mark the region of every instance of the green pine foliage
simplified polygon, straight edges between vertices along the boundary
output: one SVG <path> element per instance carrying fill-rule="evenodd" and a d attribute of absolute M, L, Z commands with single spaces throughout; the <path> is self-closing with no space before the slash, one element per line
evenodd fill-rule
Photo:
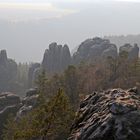
<path fill-rule="evenodd" d="M 67 97 L 63 92 L 62 90 L 59 90 L 57 94 L 49 100 L 50 101 L 43 104 L 42 104 L 35 109 L 31 112 L 25 116 L 23 116 L 20 120 L 16 121 L 13 119 L 8 119 L 7 123 L 5 126 L 5 128 L 3 136 L 3 140 L 32 140 L 36 138 L 40 138 L 50 140 L 54 140 L 66 139 L 69 134 L 70 130 L 70 127 L 74 118 L 74 113 L 72 108 Z"/>

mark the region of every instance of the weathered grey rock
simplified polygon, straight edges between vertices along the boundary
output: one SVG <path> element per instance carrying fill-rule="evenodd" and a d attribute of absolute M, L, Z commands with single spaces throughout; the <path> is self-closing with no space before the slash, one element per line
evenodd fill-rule
<path fill-rule="evenodd" d="M 15 80 L 17 72 L 17 66 L 16 62 L 15 62 L 11 59 L 7 58 L 7 54 L 5 50 L 1 50 L 3 51 L 0 51 L 0 92 L 10 91 L 13 90 L 12 87 L 15 83 Z"/>
<path fill-rule="evenodd" d="M 7 93 L 1 93 L 0 96 L 0 138 L 1 140 L 2 129 L 4 128 L 4 124 L 5 124 L 7 119 L 10 114 L 16 114 L 19 109 L 21 106 L 21 102 L 20 97 L 15 94 L 6 92 Z"/>
<path fill-rule="evenodd" d="M 81 102 L 79 111 L 72 127 L 72 132 L 70 137 L 69 140 L 139 140 L 140 138 L 140 95 L 136 89 L 135 88 L 130 90 L 114 89 L 110 90 L 101 92 L 95 92 L 87 97 L 84 101 Z"/>
<path fill-rule="evenodd" d="M 26 94 L 26 97 L 22 98 L 24 99 L 20 99 L 20 97 L 15 94 L 9 92 L 5 92 L 0 94 L 0 138 L 1 140 L 2 130 L 4 128 L 4 124 L 5 124 L 7 119 L 10 114 L 11 114 L 15 115 L 17 120 L 21 118 L 23 116 L 29 112 L 36 106 L 39 95 L 38 96 L 38 91 L 35 87 L 35 89 L 29 89 Z"/>
<path fill-rule="evenodd" d="M 23 98 L 21 102 L 22 102 L 22 106 L 21 107 L 17 112 L 16 119 L 20 119 L 21 117 L 25 115 L 29 112 L 37 105 L 37 101 L 39 96 L 38 94 L 38 90 L 36 88 L 34 89 L 30 89 L 26 92 L 26 96 Z"/>
<path fill-rule="evenodd" d="M 4 107 L 16 105 L 20 104 L 21 100 L 20 102 L 20 97 L 15 94 L 8 92 L 4 92 L 6 93 L 1 93 L 0 96 L 0 111 L 2 111 L 4 109 L 6 108 Z"/>
<path fill-rule="evenodd" d="M 71 57 L 69 49 L 67 45 L 61 46 L 63 45 L 57 45 L 57 43 L 53 43 L 49 45 L 49 49 L 46 50 L 44 56 L 42 63 L 42 68 L 46 70 L 47 70 L 48 73 L 58 73 L 64 71 L 71 62 Z"/>
<path fill-rule="evenodd" d="M 126 53 L 127 56 L 125 56 L 129 59 L 127 60 L 133 60 L 131 61 L 136 60 L 137 60 L 139 55 L 139 48 L 137 44 L 133 44 L 135 45 L 133 46 L 129 44 L 124 44 L 126 45 L 121 46 L 119 50 L 119 54 L 120 56 L 124 54 L 122 53 Z"/>
<path fill-rule="evenodd" d="M 38 92 L 37 88 L 33 88 L 35 89 L 29 89 L 26 93 L 26 98 L 25 96 L 22 100 L 22 103 L 26 106 L 35 106 L 37 102 L 38 97 L 39 95 L 38 96 Z"/>
<path fill-rule="evenodd" d="M 76 53 L 74 53 L 73 58 L 73 63 L 76 64 L 77 64 L 84 61 L 85 62 L 93 63 L 98 61 L 100 60 L 102 55 L 106 57 L 109 57 L 106 55 L 113 56 L 113 58 L 115 54 L 115 58 L 117 54 L 117 50 L 115 45 L 111 44 L 109 40 L 103 39 L 97 37 L 92 39 L 87 39 L 86 41 L 82 42 L 78 49 Z"/>
<path fill-rule="evenodd" d="M 117 59 L 118 55 L 117 51 L 117 47 L 116 46 L 112 44 L 112 46 L 107 49 L 103 51 L 101 58 L 102 59 L 104 59 L 102 60 L 106 59 L 110 57 L 114 59 Z"/>
<path fill-rule="evenodd" d="M 30 97 L 34 95 L 37 95 L 38 94 L 37 90 L 39 89 L 36 88 L 33 88 L 29 89 L 26 93 L 26 97 Z"/>

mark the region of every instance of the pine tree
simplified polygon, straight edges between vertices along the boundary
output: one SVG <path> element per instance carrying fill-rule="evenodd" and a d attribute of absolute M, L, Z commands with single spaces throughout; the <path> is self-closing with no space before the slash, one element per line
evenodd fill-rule
<path fill-rule="evenodd" d="M 43 140 L 55 140 L 66 139 L 70 131 L 70 127 L 74 118 L 74 113 L 72 108 L 67 97 L 60 88 L 58 92 L 58 93 L 47 102 L 36 108 L 31 112 L 25 116 L 20 119 L 20 120 L 15 122 L 14 120 L 10 119 L 9 119 L 7 123 L 4 131 L 3 140 L 32 140 L 36 138 L 39 138 Z"/>
<path fill-rule="evenodd" d="M 38 75 L 38 79 L 37 79 L 36 83 L 38 90 L 38 92 L 39 96 L 37 106 L 39 104 L 40 105 L 46 102 L 46 98 L 45 100 L 46 97 L 44 96 L 47 96 L 46 89 L 47 81 L 48 81 L 45 70 L 41 70 L 43 71 Z"/>

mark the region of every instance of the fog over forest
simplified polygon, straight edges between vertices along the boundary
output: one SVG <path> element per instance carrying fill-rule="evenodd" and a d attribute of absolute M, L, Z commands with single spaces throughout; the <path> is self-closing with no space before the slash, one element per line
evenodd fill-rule
<path fill-rule="evenodd" d="M 0 0 L 0 140 L 140 140 L 140 0 Z"/>
<path fill-rule="evenodd" d="M 8 56 L 14 59 L 18 62 L 40 62 L 45 49 L 48 48 L 49 44 L 53 42 L 57 42 L 59 44 L 68 44 L 68 45 L 72 51 L 76 47 L 83 41 L 87 38 L 91 38 L 97 36 L 101 37 L 105 36 L 116 35 L 126 35 L 131 34 L 136 35 L 140 33 L 140 27 L 139 29 L 140 21 L 140 5 L 139 0 L 76 0 L 59 0 L 59 2 L 56 0 L 0 0 L 0 49 L 6 49 L 8 53 Z"/>

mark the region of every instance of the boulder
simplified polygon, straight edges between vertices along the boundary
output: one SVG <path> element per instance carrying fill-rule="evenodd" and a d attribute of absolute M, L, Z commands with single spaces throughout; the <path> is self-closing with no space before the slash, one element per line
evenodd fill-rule
<path fill-rule="evenodd" d="M 26 97 L 30 97 L 34 95 L 37 95 L 38 92 L 36 91 L 39 89 L 35 88 L 30 88 L 32 89 L 27 90 L 26 95 Z"/>
<path fill-rule="evenodd" d="M 20 102 L 20 97 L 15 94 L 8 92 L 4 92 L 6 93 L 1 93 L 0 96 L 0 111 L 4 110 L 7 106 L 11 106 L 20 104 L 21 100 Z"/>
<path fill-rule="evenodd" d="M 30 89 L 26 92 L 26 96 L 23 98 L 21 102 L 22 104 L 21 108 L 17 111 L 16 119 L 20 119 L 21 117 L 25 115 L 33 109 L 37 104 L 38 97 L 39 97 L 37 88 L 33 88 L 35 89 Z"/>
<path fill-rule="evenodd" d="M 70 138 L 67 140 L 139 140 L 140 138 L 140 95 L 136 88 L 132 88 L 134 89 L 125 90 L 119 89 L 113 89 L 105 91 L 99 92 L 95 92 L 87 97 L 84 101 L 81 102 L 79 112 L 78 110 L 77 116 L 74 123 L 73 124 Z"/>

